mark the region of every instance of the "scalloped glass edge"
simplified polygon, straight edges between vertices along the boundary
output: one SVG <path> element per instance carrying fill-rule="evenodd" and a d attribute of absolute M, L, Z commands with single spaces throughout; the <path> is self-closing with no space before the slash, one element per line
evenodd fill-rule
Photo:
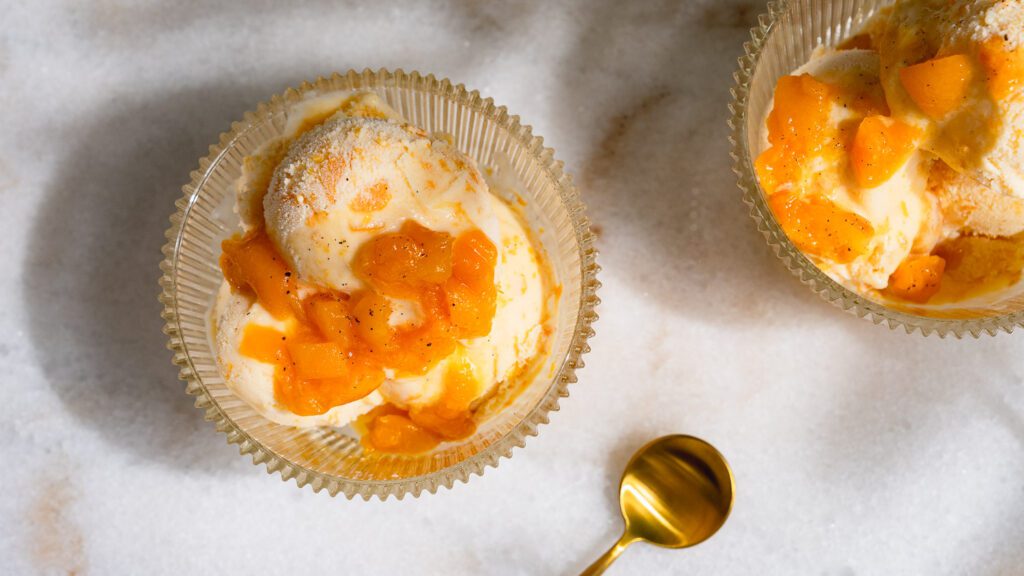
<path fill-rule="evenodd" d="M 735 84 L 731 90 L 732 100 L 729 105 L 730 117 L 728 121 L 734 173 L 751 217 L 774 253 L 799 280 L 826 301 L 849 313 L 868 320 L 877 325 L 884 324 L 893 330 L 902 328 L 908 334 L 919 332 L 925 336 L 935 334 L 942 338 L 951 335 L 959 339 L 967 335 L 977 338 L 984 334 L 994 336 L 1001 332 L 1012 333 L 1018 326 L 1024 326 L 1024 312 L 969 319 L 944 319 L 904 313 L 868 299 L 845 287 L 829 277 L 819 269 L 792 243 L 771 214 L 762 189 L 757 181 L 747 140 L 747 117 L 751 85 L 764 48 L 777 20 L 787 12 L 795 0 L 777 0 L 768 3 L 767 12 L 759 15 L 758 26 L 751 28 L 751 40 L 744 43 L 744 55 L 738 58 L 738 69 L 734 74 Z"/>
<path fill-rule="evenodd" d="M 415 72 L 364 69 L 361 73 L 351 69 L 345 74 L 336 73 L 288 89 L 244 113 L 242 120 L 233 123 L 190 175 L 191 181 L 182 187 L 183 195 L 175 204 L 162 253 L 159 302 L 163 305 L 162 316 L 173 364 L 179 368 L 179 378 L 186 382 L 186 393 L 196 397 L 195 406 L 204 411 L 206 420 L 214 422 L 216 430 L 225 434 L 228 443 L 238 445 L 241 456 L 251 455 L 254 466 L 264 464 L 268 474 L 278 473 L 283 481 L 294 480 L 299 488 L 309 485 L 315 493 L 325 489 L 331 496 L 342 494 L 349 499 L 359 496 L 366 500 L 376 497 L 383 501 L 393 496 L 400 500 L 409 493 L 418 498 L 424 490 L 432 494 L 442 487 L 451 489 L 457 480 L 466 483 L 472 475 L 482 476 L 488 467 L 497 467 L 502 458 L 510 458 L 514 449 L 524 447 L 528 437 L 537 435 L 539 426 L 549 423 L 549 413 L 559 409 L 559 399 L 569 395 L 568 385 L 577 382 L 576 371 L 586 366 L 581 356 L 591 351 L 587 341 L 596 334 L 591 325 L 599 318 L 595 310 L 600 301 L 596 294 L 600 286 L 594 239 L 580 194 L 552 149 L 544 147 L 543 138 L 532 134 L 532 128 L 501 106 L 462 85 Z M 215 162 L 239 136 L 262 119 L 295 103 L 312 91 L 338 90 L 341 84 L 371 86 L 389 82 L 400 84 L 410 83 L 422 89 L 434 91 L 455 102 L 474 110 L 508 131 L 551 181 L 572 223 L 579 249 L 580 267 L 580 302 L 573 335 L 566 355 L 544 395 L 527 415 L 497 441 L 461 462 L 427 475 L 395 480 L 354 480 L 325 474 L 287 459 L 261 443 L 228 417 L 207 390 L 192 362 L 180 325 L 176 292 L 176 268 L 184 226 L 202 184 Z"/>

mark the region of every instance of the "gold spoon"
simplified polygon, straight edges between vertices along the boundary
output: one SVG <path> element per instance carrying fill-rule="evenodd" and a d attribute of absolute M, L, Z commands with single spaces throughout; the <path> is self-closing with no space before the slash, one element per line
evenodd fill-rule
<path fill-rule="evenodd" d="M 696 545 L 711 537 L 726 521 L 732 506 L 734 485 L 731 470 L 724 457 L 714 447 L 700 439 L 683 435 L 671 435 L 654 440 L 640 449 L 627 464 L 620 485 L 620 506 L 625 523 L 625 531 L 619 541 L 580 575 L 595 576 L 601 574 L 632 543 L 641 540 L 666 548 L 684 548 Z"/>

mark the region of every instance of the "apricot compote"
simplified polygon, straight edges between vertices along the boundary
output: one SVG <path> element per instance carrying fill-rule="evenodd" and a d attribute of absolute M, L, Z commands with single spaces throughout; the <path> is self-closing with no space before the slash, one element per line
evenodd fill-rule
<path fill-rule="evenodd" d="M 363 398 L 380 387 L 389 371 L 395 377 L 424 374 L 460 349 L 459 341 L 489 335 L 496 309 L 497 291 L 495 283 L 496 247 L 479 229 L 469 230 L 455 237 L 447 233 L 429 230 L 410 219 L 397 231 L 376 236 L 357 249 L 352 265 L 354 272 L 367 286 L 351 294 L 302 284 L 263 229 L 223 241 L 221 267 L 232 289 L 252 295 L 275 319 L 285 322 L 286 330 L 252 324 L 245 329 L 239 351 L 244 355 L 275 366 L 274 387 L 276 401 L 296 415 L 320 415 L 334 407 Z M 432 404 L 404 411 L 390 405 L 371 412 L 363 442 L 381 451 L 406 453 L 427 450 L 444 440 L 466 437 L 475 430 L 470 406 L 478 389 L 471 366 L 459 356 L 445 368 L 442 394 Z M 391 321 L 394 300 L 412 301 L 419 312 L 415 320 L 396 326 Z"/>
<path fill-rule="evenodd" d="M 846 264 L 866 252 L 874 231 L 870 223 L 861 216 L 843 209 L 817 191 L 804 191 L 806 182 L 814 176 L 811 166 L 816 159 L 845 154 L 850 136 L 830 121 L 833 107 L 841 100 L 861 113 L 884 112 L 884 102 L 874 103 L 862 93 L 846 93 L 809 75 L 783 77 L 779 80 L 775 92 L 774 107 L 767 120 L 769 148 L 756 159 L 755 168 L 761 185 L 769 196 L 769 204 L 779 224 L 796 246 L 808 254 Z"/>

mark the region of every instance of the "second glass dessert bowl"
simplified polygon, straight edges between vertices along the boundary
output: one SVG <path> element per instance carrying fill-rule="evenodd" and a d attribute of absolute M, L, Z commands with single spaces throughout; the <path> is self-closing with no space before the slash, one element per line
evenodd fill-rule
<path fill-rule="evenodd" d="M 580 369 L 595 316 L 597 280 L 593 240 L 579 195 L 549 148 L 503 108 L 456 84 L 415 73 L 366 71 L 333 76 L 286 92 L 243 116 L 200 163 L 171 221 L 161 282 L 166 328 L 175 360 L 197 403 L 240 450 L 282 477 L 347 496 L 378 497 L 417 495 L 481 473 L 537 432 Z M 225 343 L 213 336 L 223 316 L 211 323 L 211 311 L 222 283 L 221 243 L 239 230 L 239 215 L 247 212 L 243 204 L 235 205 L 240 182 L 251 183 L 254 164 L 269 144 L 294 133 L 298 109 L 316 110 L 337 94 L 371 94 L 408 122 L 412 137 L 429 150 L 428 134 L 436 134 L 435 149 L 453 148 L 448 161 L 459 164 L 458 154 L 466 154 L 487 176 L 502 183 L 491 191 L 517 211 L 553 278 L 551 317 L 544 320 L 548 343 L 535 363 L 539 368 L 523 377 L 514 391 L 502 390 L 483 405 L 488 416 L 477 421 L 475 431 L 411 453 L 394 453 L 371 448 L 353 429 L 331 425 L 294 427 L 302 418 L 282 418 L 279 409 L 269 410 L 251 394 L 244 400 L 237 393 L 238 379 L 218 363 L 218 347 Z M 227 255 L 232 288 L 245 289 L 244 261 Z M 360 299 L 341 293 L 337 306 L 359 308 Z M 404 422 L 412 426 L 405 416 L 389 413 L 378 417 Z M 266 370 L 237 356 L 233 362 L 248 362 L 245 371 Z M 251 284 L 263 304 L 263 285 Z M 353 311 L 347 321 L 358 323 L 359 312 Z M 334 173 L 343 167 L 329 164 Z M 420 183 L 433 189 L 432 180 Z"/>
<path fill-rule="evenodd" d="M 847 311 L 892 327 L 929 334 L 964 336 L 1009 332 L 1024 322 L 1024 300 L 1018 286 L 994 293 L 988 297 L 936 305 L 917 305 L 912 302 L 895 302 L 878 294 L 868 295 L 862 291 L 851 289 L 824 272 L 787 234 L 768 200 L 770 195 L 758 177 L 754 162 L 772 145 L 764 136 L 764 128 L 780 79 L 801 72 L 793 72 L 807 66 L 821 48 L 862 47 L 859 34 L 864 24 L 892 2 L 888 0 L 841 2 L 826 0 L 792 0 L 770 3 L 768 13 L 762 16 L 741 59 L 731 110 L 732 142 L 736 173 L 752 216 L 771 247 L 792 272 L 821 297 Z M 842 65 L 847 71 L 859 65 L 856 58 L 847 58 Z"/>

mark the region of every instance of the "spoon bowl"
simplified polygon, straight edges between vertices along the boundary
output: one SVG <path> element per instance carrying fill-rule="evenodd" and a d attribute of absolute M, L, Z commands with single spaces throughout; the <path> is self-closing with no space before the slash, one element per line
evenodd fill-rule
<path fill-rule="evenodd" d="M 619 541 L 581 575 L 592 576 L 602 573 L 630 543 L 642 540 L 667 548 L 685 548 L 701 543 L 714 535 L 727 519 L 732 507 L 734 485 L 732 473 L 724 456 L 708 443 L 692 436 L 672 435 L 654 440 L 640 449 L 627 464 L 620 485 L 620 506 L 625 523 L 625 531 Z"/>

